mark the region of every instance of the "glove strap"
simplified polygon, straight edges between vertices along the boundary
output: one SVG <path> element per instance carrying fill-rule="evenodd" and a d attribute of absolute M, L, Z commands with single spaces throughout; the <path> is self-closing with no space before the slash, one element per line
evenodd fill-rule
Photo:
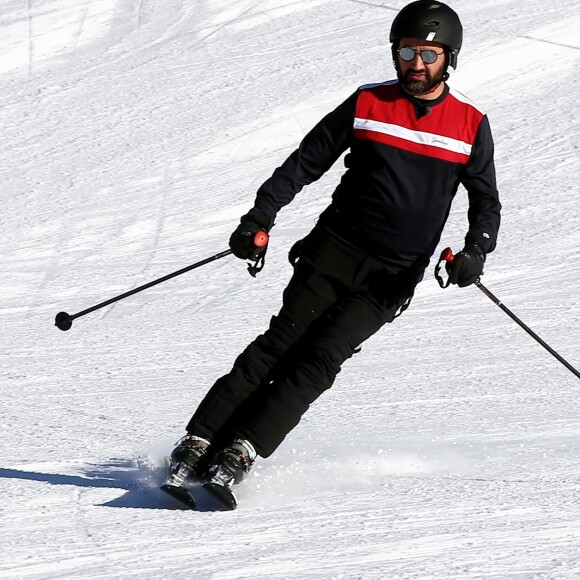
<path fill-rule="evenodd" d="M 262 270 L 265 264 L 265 252 L 263 252 L 256 260 L 253 264 L 248 262 L 248 271 L 251 276 L 255 278 L 258 273 Z"/>
<path fill-rule="evenodd" d="M 445 288 L 449 287 L 450 283 L 450 279 L 449 276 L 445 282 L 440 272 L 444 263 L 447 267 L 448 261 L 446 257 L 445 257 L 443 252 L 435 268 L 435 274 L 434 272 L 435 277 L 441 288 Z"/>
<path fill-rule="evenodd" d="M 400 307 L 395 315 L 393 320 L 397 318 L 403 314 L 409 307 L 412 299 L 411 295 Z"/>

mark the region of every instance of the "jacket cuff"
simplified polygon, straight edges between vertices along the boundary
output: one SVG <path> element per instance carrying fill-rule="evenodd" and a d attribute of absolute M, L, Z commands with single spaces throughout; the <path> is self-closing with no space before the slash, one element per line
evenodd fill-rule
<path fill-rule="evenodd" d="M 495 244 L 490 238 L 486 238 L 469 232 L 465 238 L 465 248 L 476 246 L 480 249 L 484 256 L 484 258 L 487 254 L 492 252 Z"/>

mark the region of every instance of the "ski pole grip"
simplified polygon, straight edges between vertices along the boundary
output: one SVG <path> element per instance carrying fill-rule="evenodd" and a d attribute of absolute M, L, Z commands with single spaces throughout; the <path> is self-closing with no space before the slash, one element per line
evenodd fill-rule
<path fill-rule="evenodd" d="M 264 247 L 268 244 L 269 240 L 269 237 L 266 231 L 260 231 L 255 234 L 253 241 L 254 245 L 256 248 L 260 248 Z"/>
<path fill-rule="evenodd" d="M 446 247 L 442 252 L 440 258 L 440 260 L 444 261 L 449 264 L 453 263 L 455 257 L 451 249 L 452 248 Z"/>
<path fill-rule="evenodd" d="M 444 281 L 440 273 L 442 265 L 445 263 L 446 267 L 451 265 L 454 261 L 455 257 L 451 249 L 452 248 L 447 247 L 442 251 L 438 262 L 435 268 L 435 277 L 441 288 L 447 288 L 450 284 L 450 280 Z"/>
<path fill-rule="evenodd" d="M 267 249 L 266 247 L 269 241 L 269 237 L 267 231 L 261 230 L 256 232 L 253 239 L 254 250 L 254 254 L 250 259 L 255 261 L 255 263 L 248 263 L 248 271 L 253 278 L 263 269 L 265 261 L 265 253 Z"/>

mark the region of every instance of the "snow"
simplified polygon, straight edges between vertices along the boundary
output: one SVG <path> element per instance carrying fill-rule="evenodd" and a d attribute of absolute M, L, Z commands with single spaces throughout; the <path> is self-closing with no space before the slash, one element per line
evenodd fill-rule
<path fill-rule="evenodd" d="M 81 318 L 65 334 L 53 326 L 57 311 L 76 312 L 222 251 L 240 215 L 251 206 L 256 190 L 314 123 L 360 85 L 393 77 L 387 30 L 402 1 L 358 0 L 118 0 L 0 0 L 0 109 L 2 114 L 0 333 L 1 347 L 0 578 L 240 578 L 555 579 L 580 577 L 580 382 L 476 288 L 441 290 L 429 272 L 405 315 L 368 341 L 271 459 L 261 461 L 239 491 L 241 507 L 230 513 L 184 511 L 158 490 L 164 461 L 203 394 L 277 310 L 291 268 L 285 258 L 290 245 L 310 230 L 341 174 L 341 162 L 279 214 L 264 271 L 252 280 L 243 263 L 230 256 Z M 496 143 L 496 162 L 504 212 L 497 252 L 489 256 L 483 283 L 574 367 L 580 368 L 580 308 L 579 117 L 580 9 L 577 1 L 453 0 L 466 28 L 465 43 L 451 84 L 489 114 Z M 466 227 L 466 200 L 460 191 L 440 245 L 460 249 Z"/>

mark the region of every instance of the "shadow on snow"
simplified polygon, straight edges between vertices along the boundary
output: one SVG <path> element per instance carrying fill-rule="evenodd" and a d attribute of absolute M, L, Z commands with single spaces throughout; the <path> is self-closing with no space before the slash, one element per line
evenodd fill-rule
<path fill-rule="evenodd" d="M 117 498 L 99 505 L 106 507 L 177 510 L 186 508 L 159 489 L 165 474 L 165 468 L 153 466 L 147 462 L 130 460 L 112 460 L 104 465 L 87 465 L 80 467 L 80 474 L 46 473 L 16 469 L 8 469 L 0 468 L 0 478 L 42 482 L 58 486 L 69 486 L 87 488 L 107 488 L 123 490 L 124 494 Z M 203 503 L 198 509 L 203 511 Z"/>

